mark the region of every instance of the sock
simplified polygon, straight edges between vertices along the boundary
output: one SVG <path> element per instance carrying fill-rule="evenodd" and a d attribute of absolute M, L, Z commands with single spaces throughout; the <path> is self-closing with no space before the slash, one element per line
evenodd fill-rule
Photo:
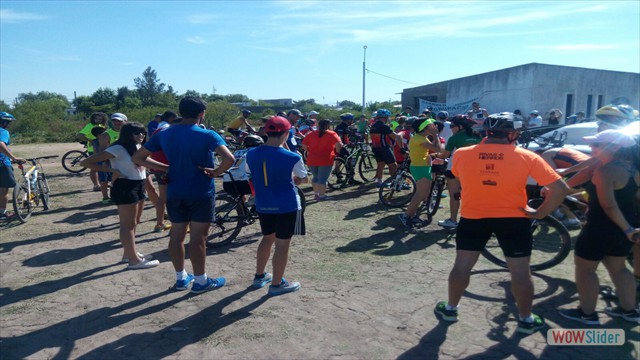
<path fill-rule="evenodd" d="M 202 275 L 195 275 L 194 277 L 195 282 L 200 285 L 206 285 L 207 283 L 207 274 L 205 273 Z"/>
<path fill-rule="evenodd" d="M 176 272 L 176 279 L 179 280 L 183 280 L 188 276 L 187 272 L 183 269 L 182 271 L 178 272 Z"/>
<path fill-rule="evenodd" d="M 446 306 L 446 310 L 456 310 L 459 308 L 456 306 L 452 306 L 448 304 Z"/>
<path fill-rule="evenodd" d="M 519 317 L 520 321 L 522 321 L 528 323 L 533 323 L 534 321 L 534 319 L 532 315 L 527 316 L 529 317 L 522 318 L 524 317 Z"/>
<path fill-rule="evenodd" d="M 265 277 L 266 276 L 266 272 L 263 272 L 261 275 L 255 274 L 255 278 L 257 279 L 261 279 Z"/>

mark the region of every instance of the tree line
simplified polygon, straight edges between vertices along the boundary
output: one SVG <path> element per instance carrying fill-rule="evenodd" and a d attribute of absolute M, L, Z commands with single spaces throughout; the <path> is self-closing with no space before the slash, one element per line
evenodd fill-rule
<path fill-rule="evenodd" d="M 11 105 L 0 100 L 0 110 L 12 113 L 19 120 L 11 125 L 12 141 L 17 143 L 71 142 L 76 140 L 76 134 L 87 122 L 90 115 L 94 112 L 112 113 L 117 112 L 125 113 L 131 121 L 136 121 L 146 124 L 157 114 L 169 110 L 177 111 L 179 100 L 185 96 L 197 96 L 205 99 L 208 103 L 205 121 L 207 126 L 222 130 L 240 111 L 238 103 L 265 107 L 261 114 L 251 114 L 250 122 L 258 124 L 262 116 L 275 114 L 275 105 L 253 100 L 242 94 L 230 94 L 226 95 L 199 93 L 191 89 L 179 95 L 172 86 L 161 82 L 156 71 L 149 66 L 143 71 L 142 76 L 134 79 L 135 89 L 125 86 L 114 89 L 102 86 L 89 96 L 79 96 L 70 101 L 66 96 L 52 92 L 42 91 L 35 93 L 20 93 Z M 363 111 L 362 106 L 347 100 L 338 102 L 335 107 L 328 107 L 318 103 L 313 99 L 293 101 L 293 107 L 305 112 L 318 111 L 321 119 L 325 118 L 335 120 L 339 119 L 339 113 L 350 112 L 358 117 Z M 370 114 L 378 108 L 392 109 L 396 102 L 369 102 L 366 107 L 366 113 Z M 75 108 L 75 113 L 68 111 Z"/>

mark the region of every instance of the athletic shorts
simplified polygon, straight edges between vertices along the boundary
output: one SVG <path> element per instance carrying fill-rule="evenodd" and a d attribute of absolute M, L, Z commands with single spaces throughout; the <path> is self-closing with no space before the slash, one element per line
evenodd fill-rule
<path fill-rule="evenodd" d="M 167 185 L 168 181 L 167 183 L 168 177 L 167 179 L 167 174 L 163 172 L 157 172 L 153 171 L 150 173 L 152 173 L 158 185 Z"/>
<path fill-rule="evenodd" d="M 276 238 L 281 239 L 289 239 L 294 235 L 305 235 L 306 231 L 305 226 L 304 216 L 301 210 L 293 212 L 279 214 L 263 213 L 259 213 L 259 217 L 262 235 L 269 235 L 275 233 Z"/>
<path fill-rule="evenodd" d="M 575 255 L 587 260 L 596 261 L 601 261 L 607 256 L 622 257 L 626 257 L 631 250 L 633 243 L 629 241 L 623 231 L 618 226 L 608 221 L 595 224 L 591 224 L 587 223 L 578 236 L 575 243 Z"/>
<path fill-rule="evenodd" d="M 482 251 L 493 233 L 494 233 L 505 256 L 514 258 L 531 256 L 532 247 L 531 220 L 528 218 L 493 218 L 473 219 L 461 218 L 456 233 L 456 250 Z"/>
<path fill-rule="evenodd" d="M 433 180 L 432 175 L 432 167 L 430 166 L 410 166 L 410 172 L 416 182 L 424 178 L 428 179 L 429 180 Z"/>
<path fill-rule="evenodd" d="M 16 183 L 12 167 L 2 164 L 4 165 L 0 165 L 0 188 L 12 188 L 16 186 Z"/>
<path fill-rule="evenodd" d="M 144 201 L 146 197 L 144 187 L 144 180 L 133 180 L 120 178 L 115 180 L 111 189 L 111 197 L 116 205 L 124 205 L 136 203 L 140 201 Z"/>
<path fill-rule="evenodd" d="M 392 164 L 396 163 L 395 157 L 391 148 L 389 147 L 375 147 L 371 149 L 373 153 L 377 162 L 383 162 L 386 164 Z"/>
<path fill-rule="evenodd" d="M 215 221 L 215 196 L 208 197 L 184 198 L 168 198 L 166 204 L 169 220 L 173 223 L 184 223 L 193 221 L 194 222 L 209 223 Z"/>
<path fill-rule="evenodd" d="M 250 185 L 248 180 L 242 181 L 233 181 L 235 185 L 230 181 L 223 181 L 223 188 L 226 192 L 232 196 L 243 195 L 251 195 L 252 193 Z M 236 186 L 240 193 L 239 195 L 236 190 Z"/>
<path fill-rule="evenodd" d="M 112 173 L 110 172 L 106 172 L 98 171 L 98 174 L 99 182 L 110 182 L 112 179 Z M 99 165 L 103 165 L 106 163 L 100 162 L 96 164 Z"/>
<path fill-rule="evenodd" d="M 327 185 L 327 183 L 333 167 L 333 164 L 328 166 L 309 166 L 309 169 L 312 175 L 312 184 Z"/>

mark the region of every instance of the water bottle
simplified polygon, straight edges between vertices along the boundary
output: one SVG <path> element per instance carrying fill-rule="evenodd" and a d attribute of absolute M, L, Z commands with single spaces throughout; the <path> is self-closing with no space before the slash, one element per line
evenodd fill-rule
<path fill-rule="evenodd" d="M 31 191 L 35 191 L 37 184 L 36 186 L 37 178 L 37 171 L 34 171 L 32 175 L 30 186 L 31 187 Z"/>
<path fill-rule="evenodd" d="M 349 164 L 351 168 L 355 168 L 356 162 L 356 158 L 357 157 L 353 156 L 349 159 Z"/>

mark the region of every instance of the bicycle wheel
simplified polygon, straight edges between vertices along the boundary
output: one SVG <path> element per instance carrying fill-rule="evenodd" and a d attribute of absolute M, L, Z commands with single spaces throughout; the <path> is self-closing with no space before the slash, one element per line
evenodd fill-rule
<path fill-rule="evenodd" d="M 39 195 L 42 205 L 44 211 L 48 210 L 49 208 L 49 189 L 48 182 L 44 174 L 39 174 L 38 177 L 37 183 Z"/>
<path fill-rule="evenodd" d="M 431 191 L 429 196 L 425 202 L 427 202 L 426 207 L 425 207 L 429 215 L 434 216 L 437 212 L 440 206 L 441 196 L 445 186 L 445 179 L 439 176 L 432 182 Z"/>
<path fill-rule="evenodd" d="M 548 269 L 562 262 L 569 254 L 571 247 L 571 238 L 569 233 L 565 226 L 555 218 L 548 216 L 540 220 L 532 220 L 531 229 L 533 237 L 532 251 L 530 263 L 530 267 L 532 271 L 538 271 Z M 492 236 L 482 253 L 485 258 L 497 265 L 503 267 L 507 267 L 503 254 L 494 236 Z"/>
<path fill-rule="evenodd" d="M 22 223 L 24 223 L 28 220 L 32 213 L 34 209 L 35 204 L 33 200 L 34 196 L 33 193 L 29 194 L 27 185 L 24 181 L 21 183 L 16 185 L 13 190 L 13 198 L 12 200 L 15 214 Z"/>
<path fill-rule="evenodd" d="M 80 162 L 89 156 L 86 152 L 77 150 L 73 150 L 66 153 L 62 158 L 61 162 L 64 169 L 72 173 L 79 173 L 85 170 L 86 168 L 81 166 Z"/>
<path fill-rule="evenodd" d="M 242 229 L 244 216 L 244 210 L 232 197 L 226 194 L 217 194 L 216 199 L 215 221 L 211 223 L 206 244 L 207 248 L 216 248 L 228 244 L 235 239 Z"/>
<path fill-rule="evenodd" d="M 409 203 L 416 191 L 416 185 L 415 181 L 411 175 L 404 173 L 402 173 L 389 178 L 384 181 L 379 189 L 379 200 L 385 205 L 392 207 L 402 207 Z"/>
<path fill-rule="evenodd" d="M 345 160 L 341 158 L 335 158 L 334 163 L 334 167 L 330 175 L 327 183 L 329 187 L 334 190 L 338 190 L 345 187 L 348 182 L 348 178 Z"/>
<path fill-rule="evenodd" d="M 375 156 L 372 152 L 365 151 L 361 154 L 358 166 L 359 174 L 362 179 L 366 182 L 371 182 L 375 180 L 375 177 L 377 168 L 377 164 Z"/>

